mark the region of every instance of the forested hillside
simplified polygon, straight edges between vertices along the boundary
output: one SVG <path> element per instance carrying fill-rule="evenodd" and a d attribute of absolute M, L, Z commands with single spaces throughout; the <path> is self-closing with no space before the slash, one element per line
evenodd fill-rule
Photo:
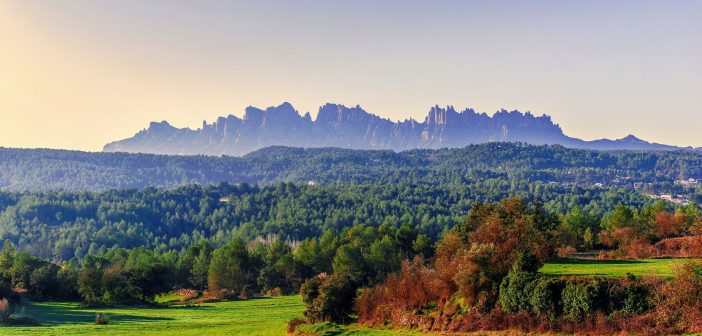
<path fill-rule="evenodd" d="M 282 183 L 261 187 L 246 184 L 190 185 L 171 189 L 115 190 L 103 192 L 0 192 L 0 241 L 8 240 L 34 255 L 53 260 L 67 260 L 115 247 L 131 248 L 141 246 L 162 251 L 185 249 L 203 237 L 220 243 L 235 235 L 249 240 L 258 237 L 276 236 L 289 242 L 317 236 L 330 229 L 336 231 L 361 224 L 377 227 L 384 224 L 394 228 L 407 223 L 434 239 L 463 219 L 474 202 L 493 202 L 512 195 L 543 202 L 548 210 L 562 214 L 579 206 L 595 226 L 598 219 L 620 203 L 638 207 L 651 201 L 632 190 L 621 188 L 604 189 L 593 187 L 585 188 L 487 178 L 478 182 L 435 185 L 418 184 L 316 185 Z"/>
<path fill-rule="evenodd" d="M 192 183 L 206 184 L 223 182 L 236 183 L 267 184 L 278 181 L 324 184 L 346 184 L 409 183 L 437 185 L 463 183 L 476 183 L 486 179 L 523 180 L 546 183 L 632 187 L 636 184 L 649 193 L 663 192 L 693 196 L 701 189 L 697 184 L 683 188 L 674 184 L 677 179 L 702 179 L 702 153 L 691 151 L 636 152 L 628 151 L 611 152 L 571 149 L 558 146 L 534 146 L 511 143 L 490 143 L 457 149 L 413 150 L 404 152 L 351 150 L 334 148 L 308 149 L 284 147 L 270 147 L 241 157 L 179 156 L 115 153 L 96 153 L 54 150 L 0 149 L 0 189 L 38 191 L 42 190 L 95 191 L 121 188 L 172 187 Z"/>

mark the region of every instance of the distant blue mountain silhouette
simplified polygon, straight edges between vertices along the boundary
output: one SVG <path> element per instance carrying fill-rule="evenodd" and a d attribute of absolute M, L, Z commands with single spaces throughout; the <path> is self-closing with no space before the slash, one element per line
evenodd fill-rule
<path fill-rule="evenodd" d="M 558 124 L 553 123 L 550 116 L 501 110 L 491 116 L 468 109 L 458 112 L 451 106 L 444 108 L 438 106 L 432 107 L 423 122 L 410 119 L 398 123 L 369 113 L 359 107 L 348 107 L 337 104 L 327 104 L 321 107 L 315 121 L 308 113 L 301 115 L 287 102 L 278 106 L 262 109 L 247 107 L 243 120 L 233 115 L 218 118 L 212 125 L 204 122 L 201 129 L 175 128 L 165 121 L 151 123 L 149 127 L 126 139 L 113 142 L 104 146 L 105 152 L 131 152 L 191 155 L 197 154 L 214 155 L 242 155 L 264 147 L 280 145 L 300 147 L 335 147 L 355 149 L 389 149 L 397 151 L 418 148 L 462 147 L 471 144 L 502 141 L 535 144 L 558 144 L 566 147 L 605 150 L 673 150 L 679 147 L 647 142 L 632 135 L 616 140 L 605 139 L 588 141 L 566 136 Z"/>

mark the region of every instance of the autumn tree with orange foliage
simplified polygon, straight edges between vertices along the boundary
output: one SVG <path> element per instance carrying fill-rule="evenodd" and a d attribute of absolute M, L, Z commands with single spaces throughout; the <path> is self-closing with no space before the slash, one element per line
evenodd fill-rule
<path fill-rule="evenodd" d="M 424 266 L 420 258 L 403 264 L 400 273 L 390 276 L 385 284 L 363 291 L 356 303 L 360 322 L 381 324 L 397 311 L 418 310 L 430 304 L 436 304 L 442 309 L 458 309 L 447 305 L 455 305 L 456 300 L 450 300 L 457 294 L 465 308 L 476 307 L 484 311 L 493 308 L 496 302 L 501 281 L 516 264 L 535 272 L 554 252 L 555 245 L 552 235 L 560 222 L 558 218 L 547 213 L 539 203 L 528 205 L 520 199 L 509 199 L 495 204 L 478 204 L 473 207 L 466 221 L 446 234 L 437 246 L 433 267 Z"/>

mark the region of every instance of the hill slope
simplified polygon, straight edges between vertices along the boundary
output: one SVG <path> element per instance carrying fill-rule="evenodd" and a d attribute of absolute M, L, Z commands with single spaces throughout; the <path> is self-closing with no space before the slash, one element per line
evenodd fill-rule
<path fill-rule="evenodd" d="M 670 186 L 680 177 L 702 179 L 702 153 L 690 151 L 629 152 L 625 151 L 599 151 L 564 148 L 560 146 L 538 146 L 510 143 L 489 143 L 454 149 L 433 149 L 413 150 L 396 153 L 388 150 L 356 150 L 333 148 L 314 148 L 270 147 L 239 157 L 186 156 L 116 153 L 95 153 L 72 151 L 33 149 L 0 149 L 0 189 L 15 190 L 44 190 L 59 189 L 83 191 L 104 190 L 118 188 L 170 187 L 192 183 L 253 183 L 266 184 L 277 181 L 354 184 L 410 182 L 414 183 L 443 184 L 487 178 L 497 178 L 505 180 L 521 179 L 535 181 L 589 185 L 600 183 L 606 186 L 633 186 L 634 182 L 665 183 Z"/>

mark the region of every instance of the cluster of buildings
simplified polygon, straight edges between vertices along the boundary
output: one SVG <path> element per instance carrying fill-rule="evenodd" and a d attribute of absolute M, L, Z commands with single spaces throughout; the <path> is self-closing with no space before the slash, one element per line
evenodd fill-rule
<path fill-rule="evenodd" d="M 676 181 L 677 184 L 684 186 L 695 186 L 699 184 L 700 182 L 701 181 L 694 178 L 690 178 L 688 179 L 681 179 Z"/>

